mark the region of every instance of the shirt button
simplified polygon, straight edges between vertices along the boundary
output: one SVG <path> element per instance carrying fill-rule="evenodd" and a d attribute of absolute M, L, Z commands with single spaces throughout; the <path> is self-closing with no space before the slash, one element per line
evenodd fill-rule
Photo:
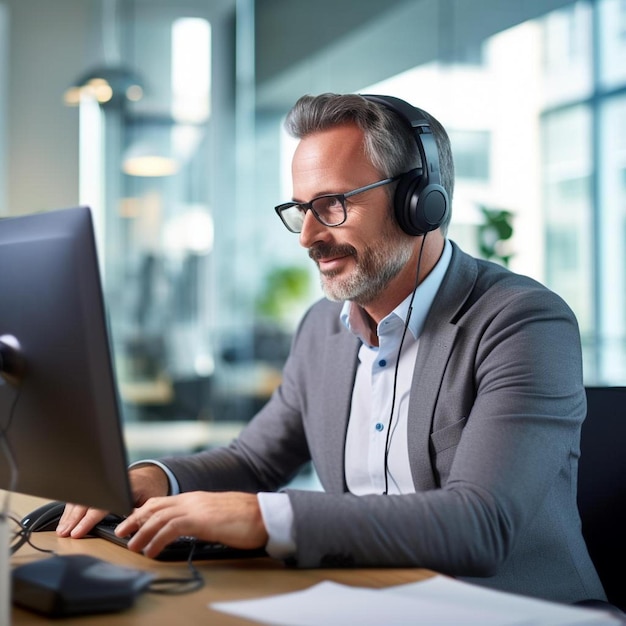
<path fill-rule="evenodd" d="M 385 359 L 380 359 L 378 363 L 380 367 L 385 367 L 387 363 Z"/>
<path fill-rule="evenodd" d="M 382 423 L 378 422 L 377 424 L 376 422 L 375 428 L 378 432 L 382 431 L 384 429 L 384 425 Z"/>

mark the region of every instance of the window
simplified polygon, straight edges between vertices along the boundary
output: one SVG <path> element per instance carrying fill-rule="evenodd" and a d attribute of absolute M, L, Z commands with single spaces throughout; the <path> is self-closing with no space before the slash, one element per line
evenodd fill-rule
<path fill-rule="evenodd" d="M 490 133 L 487 131 L 462 131 L 450 130 L 449 134 L 454 153 L 455 165 L 455 171 L 457 179 L 463 179 L 479 181 L 487 181 L 490 176 Z"/>

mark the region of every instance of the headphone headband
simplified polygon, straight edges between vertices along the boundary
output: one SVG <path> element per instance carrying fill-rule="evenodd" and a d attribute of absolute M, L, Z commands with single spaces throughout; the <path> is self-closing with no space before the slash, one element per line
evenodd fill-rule
<path fill-rule="evenodd" d="M 449 203 L 447 193 L 441 183 L 441 175 L 438 149 L 426 112 L 401 99 L 392 96 L 372 95 L 362 95 L 366 99 L 394 112 L 407 122 L 411 129 L 419 151 L 422 167 L 413 169 L 402 176 L 397 188 L 394 200 L 394 210 L 398 223 L 404 231 L 413 236 L 418 236 L 439 228 L 446 219 L 449 211 Z"/>

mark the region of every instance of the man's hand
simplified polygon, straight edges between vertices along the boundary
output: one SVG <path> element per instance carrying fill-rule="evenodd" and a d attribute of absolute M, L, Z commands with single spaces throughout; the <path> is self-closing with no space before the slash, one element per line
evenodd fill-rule
<path fill-rule="evenodd" d="M 88 534 L 91 529 L 107 515 L 106 511 L 68 503 L 65 507 L 64 511 L 57 526 L 56 533 L 62 537 L 68 537 L 81 538 Z"/>
<path fill-rule="evenodd" d="M 129 478 L 135 506 L 141 506 L 151 497 L 168 495 L 169 487 L 167 476 L 158 466 L 150 464 L 137 466 L 129 471 Z M 87 535 L 95 525 L 101 521 L 108 512 L 80 505 L 67 504 L 56 530 L 58 535 L 64 537 L 81 538 Z"/>
<path fill-rule="evenodd" d="M 256 494 L 233 492 L 189 492 L 173 496 L 151 498 L 118 526 L 115 533 L 121 536 L 134 534 L 128 545 L 131 550 L 144 553 L 148 557 L 155 558 L 166 545 L 181 536 L 191 536 L 204 540 L 222 543 L 237 548 L 252 549 L 266 546 L 268 535 L 263 522 Z"/>

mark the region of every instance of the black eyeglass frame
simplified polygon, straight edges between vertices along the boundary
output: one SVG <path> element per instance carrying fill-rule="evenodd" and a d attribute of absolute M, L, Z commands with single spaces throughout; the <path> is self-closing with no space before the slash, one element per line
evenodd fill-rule
<path fill-rule="evenodd" d="M 365 186 L 344 193 L 336 194 L 325 194 L 318 196 L 307 202 L 289 202 L 281 204 L 275 207 L 275 211 L 287 229 L 293 233 L 299 234 L 302 230 L 296 230 L 289 225 L 283 216 L 283 212 L 293 207 L 301 207 L 302 220 L 303 222 L 307 211 L 311 211 L 317 221 L 323 225 L 329 227 L 336 227 L 342 225 L 347 219 L 346 199 L 353 196 L 394 182 L 400 179 L 402 174 L 383 179 Z M 343 218 L 339 221 L 335 223 L 329 223 L 325 222 L 313 207 L 313 203 L 324 198 L 335 198 L 339 200 L 343 210 Z"/>

